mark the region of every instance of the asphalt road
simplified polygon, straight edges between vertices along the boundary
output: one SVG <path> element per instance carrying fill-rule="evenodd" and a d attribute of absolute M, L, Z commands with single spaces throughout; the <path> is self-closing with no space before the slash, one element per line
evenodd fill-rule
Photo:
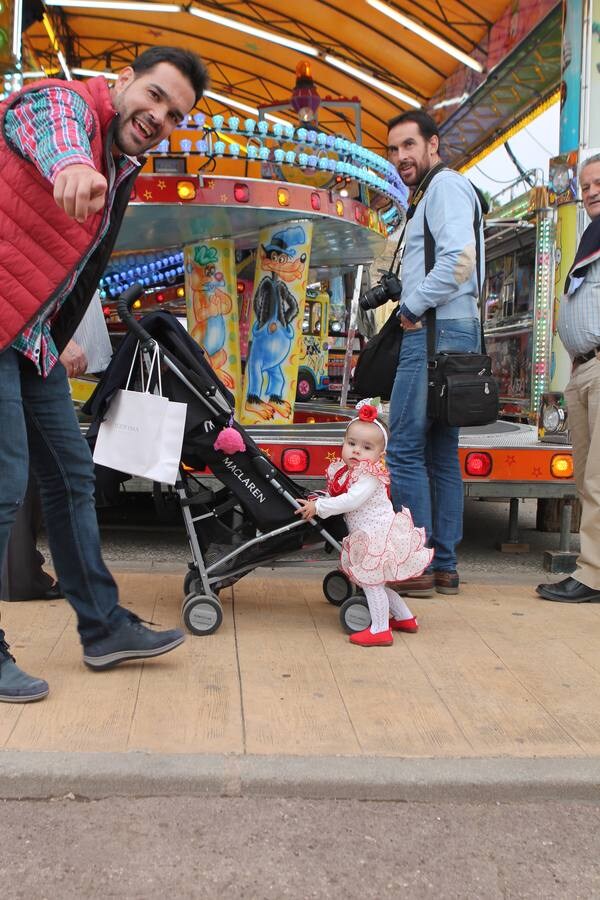
<path fill-rule="evenodd" d="M 118 799 L 88 802 L 68 801 L 6 801 L 0 804 L 0 891 L 4 900 L 149 900 L 156 898 L 244 900 L 357 898 L 440 898 L 444 900 L 528 900 L 582 900 L 600 896 L 600 808 L 580 803 L 494 804 L 433 804 L 214 798 L 163 798 L 134 800 Z"/>

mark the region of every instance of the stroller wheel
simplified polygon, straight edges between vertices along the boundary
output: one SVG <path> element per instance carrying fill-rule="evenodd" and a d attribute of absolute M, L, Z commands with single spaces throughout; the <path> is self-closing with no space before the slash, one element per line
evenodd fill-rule
<path fill-rule="evenodd" d="M 371 619 L 366 598 L 361 595 L 354 595 L 345 601 L 340 608 L 340 621 L 342 626 L 346 633 L 351 634 L 361 631 L 369 627 L 371 623 Z"/>
<path fill-rule="evenodd" d="M 199 573 L 197 567 L 190 567 L 184 578 L 183 587 L 184 598 L 192 591 L 193 583 L 195 580 L 199 578 Z"/>
<path fill-rule="evenodd" d="M 222 623 L 223 617 L 223 612 L 221 604 L 216 596 L 191 593 L 185 598 L 182 613 L 183 622 L 188 630 L 193 634 L 203 636 L 214 633 Z"/>
<path fill-rule="evenodd" d="M 335 570 L 328 573 L 324 578 L 322 587 L 326 599 L 333 605 L 339 607 L 352 596 L 354 590 L 353 586 L 345 574 L 338 570 Z"/>

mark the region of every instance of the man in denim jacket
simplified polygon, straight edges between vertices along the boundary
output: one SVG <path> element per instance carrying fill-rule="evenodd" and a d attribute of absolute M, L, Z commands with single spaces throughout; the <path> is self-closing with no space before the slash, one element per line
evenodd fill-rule
<path fill-rule="evenodd" d="M 429 543 L 435 552 L 431 570 L 398 586 L 407 594 L 426 596 L 435 588 L 439 593 L 458 593 L 459 579 L 456 569 L 456 548 L 462 538 L 463 487 L 458 455 L 458 428 L 444 426 L 427 418 L 427 329 L 425 315 L 430 308 L 436 309 L 436 351 L 480 351 L 479 291 L 476 263 L 476 240 L 473 223 L 481 220 L 480 204 L 474 189 L 467 179 L 450 169 L 440 168 L 432 178 L 407 225 L 402 270 L 403 293 L 398 315 L 404 333 L 390 405 L 390 438 L 386 460 L 392 477 L 392 499 L 396 511 L 405 506 L 411 510 L 415 525 L 425 527 Z M 423 111 L 410 111 L 393 118 L 388 125 L 388 149 L 390 158 L 414 198 L 430 170 L 440 165 L 439 134 L 435 122 Z M 425 218 L 435 244 L 435 264 L 426 275 L 424 234 Z M 483 277 L 484 261 L 481 253 L 479 278 Z M 481 232 L 479 244 L 483 248 L 483 237 Z"/>

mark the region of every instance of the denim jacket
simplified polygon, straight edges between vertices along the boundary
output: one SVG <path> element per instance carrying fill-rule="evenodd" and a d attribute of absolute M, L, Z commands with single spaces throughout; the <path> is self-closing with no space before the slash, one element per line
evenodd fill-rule
<path fill-rule="evenodd" d="M 476 268 L 476 246 L 473 224 L 479 205 L 474 189 L 465 177 L 449 169 L 444 169 L 435 176 L 407 226 L 401 274 L 403 286 L 401 312 L 413 321 L 420 319 L 429 308 L 436 308 L 436 318 L 479 318 L 478 303 L 479 289 Z M 435 264 L 429 274 L 425 274 L 424 228 L 425 216 L 435 242 Z M 480 226 L 480 277 L 483 281 L 485 269 L 483 246 L 483 222 Z"/>

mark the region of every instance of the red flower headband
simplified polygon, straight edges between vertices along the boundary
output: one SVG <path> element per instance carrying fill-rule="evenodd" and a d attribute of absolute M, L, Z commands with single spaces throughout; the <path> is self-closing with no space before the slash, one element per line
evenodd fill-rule
<path fill-rule="evenodd" d="M 377 419 L 378 411 L 376 407 L 370 404 L 366 403 L 362 405 L 358 411 L 358 418 L 363 421 L 369 422 L 373 422 Z"/>
<path fill-rule="evenodd" d="M 361 400 L 356 406 L 356 411 L 358 415 L 352 419 L 349 425 L 356 421 L 361 421 L 375 424 L 380 430 L 384 439 L 384 450 L 387 449 L 387 443 L 388 439 L 386 430 L 377 417 L 380 411 L 380 407 L 365 400 Z"/>

